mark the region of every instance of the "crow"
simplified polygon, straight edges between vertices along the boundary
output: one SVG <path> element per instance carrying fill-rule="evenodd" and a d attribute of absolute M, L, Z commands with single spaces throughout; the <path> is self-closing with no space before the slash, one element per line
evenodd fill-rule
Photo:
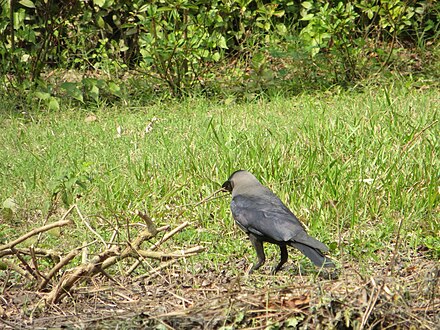
<path fill-rule="evenodd" d="M 251 269 L 250 273 L 260 268 L 265 262 L 265 255 L 263 246 L 263 242 L 268 242 L 280 246 L 281 257 L 280 261 L 272 270 L 272 274 L 276 274 L 286 262 L 288 258 L 287 245 L 297 248 L 318 267 L 335 267 L 335 263 L 323 254 L 329 250 L 327 246 L 321 242 L 307 234 L 304 227 L 296 217 L 271 190 L 261 184 L 253 174 L 243 170 L 239 170 L 231 174 L 227 181 L 223 183 L 222 188 L 232 194 L 232 200 L 230 206 L 233 217 L 239 228 L 247 234 L 256 252 L 258 260 Z"/>

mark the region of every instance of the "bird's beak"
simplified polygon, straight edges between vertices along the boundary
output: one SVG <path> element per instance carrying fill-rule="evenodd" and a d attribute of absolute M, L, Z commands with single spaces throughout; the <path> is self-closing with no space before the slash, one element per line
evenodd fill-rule
<path fill-rule="evenodd" d="M 224 182 L 222 186 L 222 188 L 226 191 L 227 191 L 231 193 L 233 188 L 232 183 L 232 182 L 228 180 Z"/>

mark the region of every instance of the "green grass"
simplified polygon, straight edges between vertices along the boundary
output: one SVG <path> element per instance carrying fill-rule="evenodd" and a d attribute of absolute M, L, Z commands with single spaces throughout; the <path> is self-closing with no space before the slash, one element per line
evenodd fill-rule
<path fill-rule="evenodd" d="M 440 192 L 440 134 L 439 111 L 440 91 L 431 89 L 421 91 L 415 90 L 378 88 L 359 93 L 304 95 L 291 99 L 276 98 L 248 104 L 221 104 L 202 99 L 188 99 L 180 103 L 159 104 L 133 108 L 122 107 L 93 110 L 97 121 L 85 122 L 91 111 L 73 108 L 57 112 L 30 110 L 25 114 L 13 114 L 7 109 L 1 110 L 0 203 L 11 197 L 18 206 L 12 215 L 3 208 L 0 229 L 0 242 L 4 242 L 42 224 L 47 214 L 55 191 L 59 191 L 67 202 L 75 201 L 102 237 L 110 237 L 113 226 L 139 221 L 129 213 L 136 209 L 147 210 L 158 225 L 170 224 L 174 226 L 186 220 L 192 225 L 168 244 L 180 246 L 203 244 L 208 250 L 195 259 L 208 267 L 232 267 L 245 255 L 250 262 L 255 257 L 249 243 L 233 223 L 229 209 L 229 197 L 215 200 L 196 207 L 192 205 L 213 192 L 237 169 L 247 169 L 278 194 L 308 227 L 310 233 L 332 247 L 331 255 L 340 261 L 355 260 L 362 265 L 383 261 L 392 251 L 398 225 L 402 221 L 400 249 L 403 256 L 420 247 L 427 248 L 432 259 L 440 256 L 440 231 L 439 214 Z M 77 226 L 63 229 L 61 234 L 67 248 L 95 239 L 79 222 Z M 158 119 L 147 134 L 145 128 L 154 116 Z M 276 249 L 270 247 L 269 259 L 278 258 Z M 49 236 L 41 244 L 49 246 L 56 240 Z M 60 210 L 50 218 L 56 220 L 62 214 Z M 291 253 L 291 259 L 300 259 L 300 255 Z M 117 132 L 117 126 L 122 127 L 121 136 Z M 184 208 L 183 216 L 176 218 Z"/>

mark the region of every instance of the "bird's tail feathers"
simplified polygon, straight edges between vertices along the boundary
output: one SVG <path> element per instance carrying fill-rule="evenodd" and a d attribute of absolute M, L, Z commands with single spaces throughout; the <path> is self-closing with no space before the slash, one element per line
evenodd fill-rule
<path fill-rule="evenodd" d="M 296 242 L 294 243 L 289 244 L 299 250 L 315 264 L 315 266 L 328 268 L 329 267 L 335 267 L 335 265 L 332 260 L 328 258 L 319 250 L 315 248 L 299 243 Z"/>

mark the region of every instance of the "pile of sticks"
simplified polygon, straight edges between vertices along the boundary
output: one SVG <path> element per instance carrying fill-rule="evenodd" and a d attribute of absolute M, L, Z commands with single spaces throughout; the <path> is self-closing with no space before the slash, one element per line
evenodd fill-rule
<path fill-rule="evenodd" d="M 157 228 L 148 216 L 138 210 L 134 213 L 144 221 L 143 228 L 134 239 L 121 243 L 113 243 L 116 233 L 112 237 L 111 242 L 106 242 L 92 227 L 82 214 L 77 206 L 73 204 L 60 220 L 35 229 L 8 243 L 0 246 L 0 268 L 15 272 L 30 281 L 36 282 L 37 291 L 45 294 L 45 303 L 54 304 L 59 303 L 63 297 L 71 295 L 74 288 L 97 274 L 101 274 L 111 279 L 111 277 L 105 270 L 124 259 L 131 258 L 135 262 L 124 272 L 128 277 L 144 259 L 150 258 L 163 261 L 160 266 L 147 272 L 144 276 L 148 276 L 154 273 L 174 262 L 179 258 L 193 256 L 205 249 L 201 246 L 195 246 L 187 249 L 164 253 L 156 251 L 160 245 L 189 225 L 186 221 L 171 231 L 169 226 Z M 32 246 L 25 248 L 17 247 L 30 238 L 44 233 L 54 228 L 67 226 L 73 224 L 72 220 L 67 219 L 68 215 L 75 209 L 80 218 L 88 229 L 97 238 L 94 242 L 87 243 L 66 253 L 62 251 L 43 249 Z M 103 250 L 88 259 L 88 247 L 100 241 L 102 242 Z M 146 250 L 142 249 L 142 243 L 155 237 L 160 232 L 166 232 L 158 241 Z M 51 258 L 54 262 L 54 266 L 48 270 L 44 271 L 41 262 L 43 258 Z M 82 253 L 82 263 L 77 266 L 72 266 L 72 260 Z"/>

